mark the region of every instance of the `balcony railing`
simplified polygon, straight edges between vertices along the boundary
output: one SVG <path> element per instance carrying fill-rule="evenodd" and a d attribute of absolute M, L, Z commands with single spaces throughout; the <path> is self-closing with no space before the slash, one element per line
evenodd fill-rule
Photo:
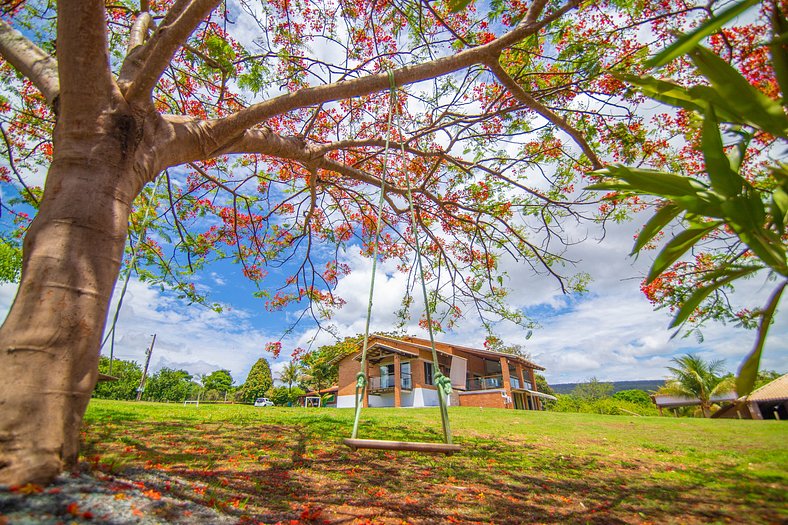
<path fill-rule="evenodd" d="M 493 375 L 473 378 L 466 381 L 467 390 L 469 391 L 493 389 L 498 389 L 503 388 L 504 383 L 503 376 L 499 374 L 500 375 Z M 524 388 L 521 384 L 519 378 L 510 377 L 510 384 L 511 388 L 519 389 Z"/>
<path fill-rule="evenodd" d="M 379 377 L 375 376 L 369 378 L 370 384 L 370 390 L 393 389 L 396 384 L 395 376 L 391 375 Z M 407 373 L 403 373 L 400 378 L 401 382 L 401 388 L 405 390 L 412 390 L 412 381 L 411 374 Z"/>
<path fill-rule="evenodd" d="M 497 389 L 502 388 L 503 384 L 503 380 L 502 375 L 494 375 L 490 376 L 478 377 L 468 379 L 466 383 L 467 390 L 472 391 L 478 390 Z"/>

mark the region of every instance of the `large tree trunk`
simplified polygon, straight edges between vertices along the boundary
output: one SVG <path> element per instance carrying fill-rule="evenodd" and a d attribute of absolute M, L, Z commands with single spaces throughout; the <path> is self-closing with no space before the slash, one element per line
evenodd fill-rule
<path fill-rule="evenodd" d="M 131 204 L 144 182 L 134 175 L 133 157 L 141 132 L 134 118 L 115 109 L 104 113 L 98 121 L 88 125 L 66 127 L 58 123 L 55 133 L 55 157 L 49 171 L 44 195 L 38 214 L 25 237 L 22 278 L 16 298 L 6 320 L 0 329 L 0 369 L 5 380 L 0 383 L 0 484 L 46 483 L 77 460 L 81 422 L 96 380 L 100 342 L 114 285 L 121 265 Z"/>

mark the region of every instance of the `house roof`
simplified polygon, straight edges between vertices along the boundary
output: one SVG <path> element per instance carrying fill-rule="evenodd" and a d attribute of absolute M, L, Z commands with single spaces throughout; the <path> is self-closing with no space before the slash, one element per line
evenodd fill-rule
<path fill-rule="evenodd" d="M 368 359 L 374 360 L 376 355 L 381 358 L 384 353 L 396 353 L 408 357 L 417 357 L 420 350 L 431 351 L 431 344 L 429 340 L 410 336 L 400 339 L 379 335 L 371 335 L 369 339 L 368 354 Z M 519 363 L 527 367 L 537 370 L 544 370 L 546 369 L 518 355 L 480 349 L 436 341 L 436 350 L 440 355 L 449 356 L 455 355 L 454 351 L 497 360 L 504 356 L 511 362 Z M 330 363 L 335 364 L 349 356 L 343 355 L 333 359 Z M 354 360 L 361 360 L 361 352 L 350 354 Z M 402 348 L 402 346 L 409 347 L 412 351 Z M 442 347 L 450 350 L 440 349 Z"/>
<path fill-rule="evenodd" d="M 651 397 L 658 408 L 672 408 L 688 406 L 696 406 L 701 404 L 700 398 L 659 394 L 656 394 Z M 711 396 L 710 401 L 712 403 L 729 402 L 736 401 L 738 395 L 734 392 L 733 392 Z"/>
<path fill-rule="evenodd" d="M 765 385 L 752 392 L 747 399 L 750 401 L 763 402 L 776 401 L 780 401 L 788 399 L 788 374 L 784 374 L 784 375 Z"/>
<path fill-rule="evenodd" d="M 302 395 L 298 397 L 314 396 L 316 395 L 331 394 L 336 394 L 339 389 L 338 384 L 330 387 L 323 389 L 319 391 L 312 391 L 306 392 Z"/>
<path fill-rule="evenodd" d="M 499 359 L 504 356 L 510 361 L 520 363 L 536 370 L 544 370 L 546 369 L 518 355 L 488 350 L 469 347 L 447 343 L 442 343 L 452 348 L 452 349 L 478 356 Z M 430 344 L 429 340 L 408 336 L 404 341 L 415 345 L 424 347 L 430 349 Z M 417 341 L 420 343 L 413 343 Z M 454 355 L 450 353 L 448 355 Z"/>
<path fill-rule="evenodd" d="M 416 351 L 410 351 L 380 342 L 376 341 L 369 345 L 367 351 L 367 359 L 374 363 L 381 360 L 392 353 L 401 355 L 410 358 L 417 358 L 419 354 L 417 349 L 425 348 L 420 345 L 409 345 L 412 346 L 417 346 Z M 359 352 L 354 355 L 353 359 L 360 361 L 361 359 L 361 352 Z M 439 350 L 437 350 L 439 354 L 451 356 L 449 353 Z M 426 347 L 426 349 L 430 349 L 430 347 Z"/>

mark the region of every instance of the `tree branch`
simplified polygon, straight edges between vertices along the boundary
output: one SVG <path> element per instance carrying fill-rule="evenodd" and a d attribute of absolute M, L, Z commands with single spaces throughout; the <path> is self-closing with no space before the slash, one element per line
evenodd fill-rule
<path fill-rule="evenodd" d="M 238 136 L 243 130 L 248 129 L 276 115 L 283 114 L 295 109 L 361 96 L 388 89 L 390 85 L 388 72 L 381 73 L 319 86 L 306 88 L 253 105 L 225 118 L 212 122 L 212 128 L 217 137 L 227 137 Z M 567 4 L 546 16 L 541 21 L 523 22 L 514 29 L 489 43 L 448 56 L 420 64 L 401 68 L 393 71 L 395 86 L 402 86 L 445 75 L 471 66 L 489 61 L 490 57 L 498 57 L 504 49 L 537 32 L 547 25 L 578 5 L 577 0 L 570 0 Z"/>
<path fill-rule="evenodd" d="M 0 18 L 0 55 L 33 84 L 42 94 L 50 106 L 54 106 L 60 90 L 57 61 Z"/>
<path fill-rule="evenodd" d="M 127 48 L 127 55 L 131 54 L 135 48 L 143 45 L 153 24 L 153 20 L 151 16 L 148 12 L 142 12 L 134 21 L 130 31 L 129 42 Z"/>
<path fill-rule="evenodd" d="M 128 56 L 121 69 L 120 82 L 128 85 L 126 92 L 126 99 L 130 101 L 149 99 L 150 95 L 159 79 L 171 62 L 174 55 L 186 41 L 194 30 L 213 10 L 222 0 L 178 0 L 169 11 L 156 31 L 146 44 Z"/>
<path fill-rule="evenodd" d="M 58 4 L 57 45 L 60 86 L 60 119 L 86 123 L 95 122 L 97 115 L 112 103 L 112 99 L 117 89 L 110 68 L 106 23 L 106 13 L 103 0 L 61 0 Z"/>
<path fill-rule="evenodd" d="M 562 117 L 545 106 L 528 93 L 505 71 L 496 58 L 493 60 L 488 60 L 485 64 L 502 84 L 517 100 L 535 111 L 569 135 L 582 150 L 590 161 L 594 169 L 602 169 L 602 164 L 593 150 L 579 131 L 574 128 Z"/>

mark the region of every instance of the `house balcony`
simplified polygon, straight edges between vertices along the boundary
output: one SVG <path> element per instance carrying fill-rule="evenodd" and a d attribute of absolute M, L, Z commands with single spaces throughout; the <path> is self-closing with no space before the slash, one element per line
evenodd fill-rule
<path fill-rule="evenodd" d="M 504 388 L 504 380 L 502 374 L 494 375 L 471 378 L 466 381 L 466 391 L 475 391 L 497 389 Z M 521 385 L 519 379 L 514 377 L 510 377 L 510 387 L 513 389 L 523 389 L 528 387 Z"/>
<path fill-rule="evenodd" d="M 373 392 L 378 393 L 394 391 L 396 380 L 394 376 L 391 375 L 387 376 L 374 376 L 369 378 L 369 390 L 371 394 Z M 412 381 L 411 374 L 403 373 L 400 378 L 400 385 L 402 390 L 412 390 Z"/>

